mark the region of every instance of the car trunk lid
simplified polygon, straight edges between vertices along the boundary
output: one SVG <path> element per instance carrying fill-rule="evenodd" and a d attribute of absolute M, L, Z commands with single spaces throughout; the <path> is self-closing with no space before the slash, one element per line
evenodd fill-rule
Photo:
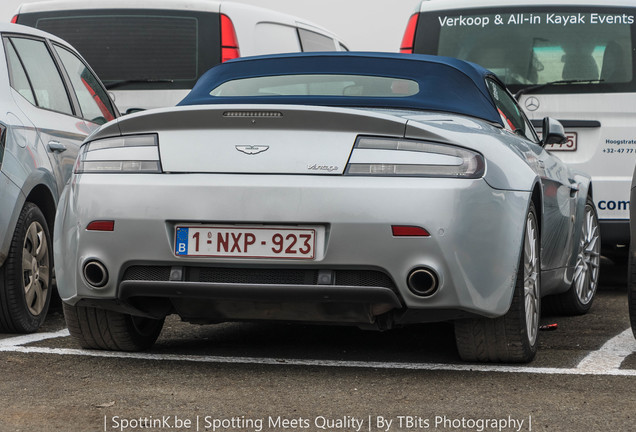
<path fill-rule="evenodd" d="M 334 175 L 343 173 L 358 135 L 373 135 L 403 137 L 406 120 L 400 117 L 374 111 L 345 108 L 264 105 L 260 106 L 225 106 L 210 107 L 182 107 L 127 116 L 120 120 L 119 128 L 123 134 L 158 132 L 162 168 L 164 172 L 179 173 L 304 174 Z"/>

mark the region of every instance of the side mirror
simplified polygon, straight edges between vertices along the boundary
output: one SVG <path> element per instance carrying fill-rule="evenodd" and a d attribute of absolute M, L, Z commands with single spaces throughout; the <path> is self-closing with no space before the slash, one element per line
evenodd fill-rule
<path fill-rule="evenodd" d="M 555 119 L 548 117 L 543 118 L 542 130 L 542 134 L 543 138 L 541 143 L 542 145 L 553 144 L 562 144 L 566 142 L 567 138 L 565 135 L 564 129 L 561 123 Z"/>

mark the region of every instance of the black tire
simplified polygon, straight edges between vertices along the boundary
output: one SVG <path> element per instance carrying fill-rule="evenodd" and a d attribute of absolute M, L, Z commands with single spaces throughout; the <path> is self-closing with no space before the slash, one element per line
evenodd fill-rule
<path fill-rule="evenodd" d="M 632 332 L 636 339 L 636 255 L 636 245 L 630 245 L 629 261 L 628 282 L 628 303 L 629 315 Z"/>
<path fill-rule="evenodd" d="M 43 324 L 47 314 L 51 297 L 52 263 L 52 247 L 48 226 L 45 217 L 35 204 L 26 202 L 20 213 L 12 239 L 7 258 L 0 270 L 0 332 L 21 333 L 33 333 Z"/>
<path fill-rule="evenodd" d="M 139 351 L 148 349 L 154 344 L 160 333 L 164 323 L 164 319 L 159 320 L 133 316 L 132 315 L 90 307 L 74 306 L 63 303 L 64 316 L 71 336 L 77 341 L 82 348 L 121 351 Z"/>
<path fill-rule="evenodd" d="M 461 358 L 466 361 L 520 363 L 530 362 L 536 354 L 538 343 L 538 333 L 540 313 L 540 245 L 538 225 L 534 206 L 531 202 L 526 220 L 524 232 L 524 238 L 511 306 L 506 314 L 497 318 L 478 318 L 455 321 L 455 334 L 458 351 Z M 526 294 L 526 283 L 529 287 Z"/>
<path fill-rule="evenodd" d="M 585 208 L 584 222 L 575 269 L 574 279 L 570 288 L 564 293 L 548 296 L 543 299 L 544 311 L 552 315 L 582 315 L 587 313 L 591 308 L 598 286 L 600 266 L 600 250 L 601 246 L 600 233 L 600 227 L 595 206 L 592 199 L 588 196 Z"/>

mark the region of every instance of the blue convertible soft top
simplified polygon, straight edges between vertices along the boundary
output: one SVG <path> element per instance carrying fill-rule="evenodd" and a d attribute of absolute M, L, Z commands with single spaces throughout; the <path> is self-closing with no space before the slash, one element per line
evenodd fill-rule
<path fill-rule="evenodd" d="M 211 69 L 200 78 L 190 93 L 178 105 L 221 104 L 294 104 L 351 107 L 374 107 L 430 110 L 465 114 L 501 124 L 501 118 L 487 88 L 485 77 L 495 77 L 491 72 L 475 64 L 452 58 L 412 54 L 353 52 L 323 52 L 319 53 L 299 53 L 241 58 L 223 63 Z M 294 96 L 279 95 L 239 96 L 211 96 L 210 92 L 220 85 L 233 80 L 257 77 L 305 74 L 343 74 L 386 77 L 416 81 L 420 90 L 411 96 L 381 97 L 339 96 L 314 96 L 310 95 Z"/>

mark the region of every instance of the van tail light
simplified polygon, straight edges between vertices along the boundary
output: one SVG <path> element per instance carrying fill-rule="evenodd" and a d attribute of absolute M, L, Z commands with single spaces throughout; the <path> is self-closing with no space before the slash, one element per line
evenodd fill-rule
<path fill-rule="evenodd" d="M 416 30 L 419 16 L 419 13 L 414 13 L 410 18 L 407 25 L 402 41 L 400 48 L 400 53 L 413 53 L 414 49 L 415 35 Z"/>
<path fill-rule="evenodd" d="M 104 102 L 89 83 L 82 77 L 81 80 L 84 86 L 94 100 L 102 115 L 106 121 L 110 121 L 114 119 L 114 117 Z"/>
<path fill-rule="evenodd" d="M 221 62 L 240 57 L 240 52 L 234 26 L 231 20 L 227 15 L 221 14 Z"/>
<path fill-rule="evenodd" d="M 11 20 L 11 23 L 15 23 L 13 24 L 17 23 L 18 19 L 19 14 L 18 16 L 17 14 L 13 16 Z"/>

